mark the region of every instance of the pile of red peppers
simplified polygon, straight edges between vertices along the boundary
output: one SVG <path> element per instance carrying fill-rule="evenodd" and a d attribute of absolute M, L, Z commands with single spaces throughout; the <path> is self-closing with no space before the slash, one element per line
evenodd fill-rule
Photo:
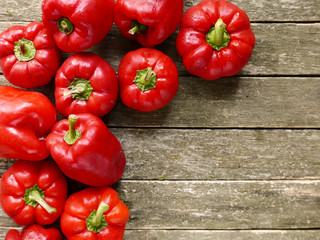
<path fill-rule="evenodd" d="M 180 29 L 176 39 L 176 47 L 183 60 L 183 64 L 190 73 L 203 79 L 212 80 L 237 74 L 249 62 L 255 43 L 255 38 L 250 26 L 250 21 L 245 12 L 226 0 L 205 0 L 188 9 L 183 16 L 184 0 L 178 0 L 85 0 L 42 0 L 42 22 L 33 22 L 26 26 L 12 26 L 0 34 L 0 66 L 5 77 L 12 85 L 28 89 L 24 90 L 9 86 L 0 86 L 0 158 L 18 159 L 2 176 L 0 199 L 2 209 L 18 224 L 25 227 L 20 234 L 17 230 L 9 230 L 5 240 L 32 239 L 63 240 L 63 235 L 69 240 L 94 239 L 103 239 L 114 240 L 123 239 L 125 226 L 129 218 L 129 209 L 120 199 L 116 191 L 110 187 L 122 177 L 126 163 L 125 154 L 120 142 L 111 132 L 100 118 L 110 112 L 116 104 L 119 92 L 123 104 L 139 111 L 155 111 L 167 105 L 175 96 L 179 87 L 179 79 L 177 67 L 171 58 L 153 47 L 163 42 L 174 33 L 180 24 Z M 93 53 L 83 51 L 103 41 L 114 22 L 124 37 L 137 41 L 143 48 L 128 52 L 119 63 L 118 75 L 104 59 Z M 55 107 L 45 95 L 31 90 L 49 83 L 55 77 Z M 85 184 L 86 188 L 69 196 L 66 177 Z M 61 232 L 56 228 L 41 227 L 55 223 L 60 218 Z M 61 50 L 73 54 L 61 64 Z M 67 118 L 58 122 L 58 113 Z M 48 160 L 49 155 L 55 161 Z"/>

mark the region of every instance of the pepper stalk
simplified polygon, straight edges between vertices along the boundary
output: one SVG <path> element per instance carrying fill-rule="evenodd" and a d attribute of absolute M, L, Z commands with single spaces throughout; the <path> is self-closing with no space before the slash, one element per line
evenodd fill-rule
<path fill-rule="evenodd" d="M 137 70 L 137 73 L 135 78 L 133 82 L 144 92 L 145 91 L 150 90 L 156 87 L 156 83 L 157 77 L 156 73 L 153 71 L 151 67 L 148 67 L 148 68 L 141 70 Z"/>
<path fill-rule="evenodd" d="M 76 131 L 75 125 L 78 119 L 78 117 L 76 115 L 72 114 L 68 116 L 69 127 L 69 131 L 65 134 L 64 139 L 64 140 L 67 144 L 72 145 L 80 138 L 81 138 L 81 132 L 77 130 Z"/>
<path fill-rule="evenodd" d="M 230 37 L 228 32 L 226 30 L 226 25 L 221 18 L 217 20 L 214 27 L 210 29 L 206 36 L 206 40 L 209 45 L 214 49 L 218 51 L 220 51 L 222 48 L 227 47 L 230 41 Z"/>
<path fill-rule="evenodd" d="M 73 32 L 74 28 L 74 27 L 71 21 L 67 18 L 63 18 L 65 17 L 59 19 L 57 25 L 58 23 L 58 27 L 60 31 L 64 33 L 69 35 L 70 34 Z"/>
<path fill-rule="evenodd" d="M 37 186 L 37 184 L 34 185 L 34 186 L 26 190 L 24 196 L 24 200 L 26 205 L 31 205 L 29 206 L 35 207 L 39 204 L 41 206 L 50 214 L 51 214 L 57 211 L 57 210 L 49 205 L 44 199 L 45 195 L 44 196 L 44 191 Z"/>
<path fill-rule="evenodd" d="M 148 26 L 140 23 L 136 20 L 133 20 L 131 24 L 131 29 L 129 31 L 130 34 L 133 35 L 137 33 L 138 34 L 146 32 L 148 28 Z"/>
<path fill-rule="evenodd" d="M 25 62 L 30 61 L 34 59 L 36 54 L 36 49 L 33 42 L 24 38 L 23 38 L 18 41 L 15 42 L 14 49 L 14 53 L 19 62 Z"/>
<path fill-rule="evenodd" d="M 108 224 L 105 218 L 104 212 L 105 213 L 109 208 L 109 207 L 106 203 L 102 202 L 101 202 L 97 210 L 93 210 L 90 214 L 86 220 L 86 225 L 88 230 L 93 232 L 96 233 L 100 232 L 102 230 L 108 226 Z"/>

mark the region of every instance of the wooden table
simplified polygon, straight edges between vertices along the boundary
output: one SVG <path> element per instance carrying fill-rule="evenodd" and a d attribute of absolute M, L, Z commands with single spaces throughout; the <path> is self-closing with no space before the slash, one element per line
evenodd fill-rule
<path fill-rule="evenodd" d="M 208 240 L 215 239 L 247 239 L 251 240 L 270 239 L 284 240 L 289 239 L 320 239 L 320 30 L 320 0 L 301 1 L 297 0 L 231 0 L 248 13 L 256 39 L 256 46 L 249 64 L 237 76 L 213 81 L 207 81 L 190 75 L 184 68 L 175 48 L 176 33 L 157 48 L 167 54 L 176 62 L 180 76 L 180 89 L 172 102 L 161 110 L 149 113 L 142 113 L 128 108 L 119 101 L 112 113 L 102 119 L 122 143 L 127 157 L 127 165 L 121 181 L 114 186 L 130 210 L 131 216 L 126 228 L 125 239 L 167 239 L 171 240 L 198 239 Z M 0 30 L 19 24 L 26 25 L 32 21 L 41 19 L 41 0 L 0 0 Z M 138 44 L 122 37 L 114 26 L 105 40 L 90 50 L 102 56 L 116 71 L 122 58 L 128 51 L 140 48 Z M 1 210 L 0 215 L 0 235 L 2 240 L 9 228 L 18 228 Z M 35 89 L 46 94 L 52 101 L 54 84 Z M 10 167 L 14 160 L 4 160 L 0 161 L 1 174 Z M 185 9 L 197 3 L 201 0 L 185 0 Z M 0 85 L 10 85 L 1 74 Z"/>

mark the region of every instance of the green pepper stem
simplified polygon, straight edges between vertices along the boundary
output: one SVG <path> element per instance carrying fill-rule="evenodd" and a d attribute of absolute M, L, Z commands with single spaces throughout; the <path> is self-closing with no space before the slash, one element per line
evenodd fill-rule
<path fill-rule="evenodd" d="M 109 208 L 109 207 L 106 203 L 102 202 L 101 202 L 97 210 L 93 210 L 89 215 L 86 220 L 86 225 L 88 230 L 93 232 L 96 233 L 100 232 L 102 230 L 108 226 L 108 224 L 105 218 L 104 212 L 105 213 Z"/>
<path fill-rule="evenodd" d="M 138 26 L 135 26 L 129 30 L 129 32 L 132 36 L 133 35 L 137 32 L 138 32 Z"/>
<path fill-rule="evenodd" d="M 154 75 L 154 73 L 151 68 L 152 67 L 148 67 L 147 70 L 147 72 L 144 78 L 143 77 L 141 83 L 146 84 L 146 85 L 150 82 L 152 75 L 153 73 Z"/>
<path fill-rule="evenodd" d="M 213 28 L 211 28 L 207 34 L 206 39 L 208 44 L 210 44 L 214 49 L 218 51 L 225 47 L 227 47 L 229 42 L 230 42 L 230 38 L 228 33 L 226 30 L 226 25 L 221 18 L 219 19 L 218 19 Z"/>
<path fill-rule="evenodd" d="M 74 81 L 73 80 L 68 88 L 70 90 L 65 91 L 63 94 L 65 98 L 69 96 L 71 94 L 73 99 L 84 100 L 88 100 L 90 97 L 94 89 L 92 87 L 90 81 L 85 79 L 79 78 L 75 78 Z"/>
<path fill-rule="evenodd" d="M 73 145 L 81 136 L 81 132 L 77 130 L 76 131 L 75 125 L 78 119 L 78 117 L 76 115 L 72 114 L 68 117 L 69 126 L 69 130 L 64 137 L 65 142 L 69 144 L 69 145 Z"/>
<path fill-rule="evenodd" d="M 67 93 L 69 94 L 67 95 L 72 94 L 80 94 L 85 90 L 85 86 L 78 86 L 69 91 L 64 92 Z"/>
<path fill-rule="evenodd" d="M 101 224 L 101 220 L 103 216 L 104 212 L 106 212 L 109 208 L 109 207 L 106 203 L 102 202 L 101 202 L 98 208 L 95 216 L 93 221 L 93 225 L 97 227 L 99 227 Z"/>
<path fill-rule="evenodd" d="M 148 68 L 141 70 L 137 70 L 137 73 L 135 78 L 133 82 L 143 91 L 151 90 L 152 89 L 156 87 L 156 83 L 157 77 L 156 73 L 153 71 L 151 67 L 148 67 Z"/>
<path fill-rule="evenodd" d="M 71 21 L 67 18 L 63 18 L 65 17 L 59 19 L 57 25 L 58 23 L 58 27 L 60 31 L 64 33 L 69 35 L 70 34 L 73 32 L 74 28 L 74 27 Z"/>
<path fill-rule="evenodd" d="M 220 19 L 216 22 L 215 27 L 215 31 L 213 31 L 213 38 L 217 45 L 222 45 L 224 40 L 224 32 L 226 28 L 226 24 L 224 23 L 222 19 Z"/>
<path fill-rule="evenodd" d="M 77 116 L 72 114 L 68 117 L 69 127 L 69 136 L 71 139 L 75 138 L 76 134 L 76 132 L 75 123 L 76 123 L 78 118 L 77 117 Z"/>
<path fill-rule="evenodd" d="M 148 26 L 140 23 L 136 20 L 133 20 L 131 26 L 132 27 L 129 31 L 129 34 L 133 35 L 137 33 L 139 34 L 142 33 L 146 32 L 148 28 Z"/>
<path fill-rule="evenodd" d="M 18 41 L 15 42 L 14 49 L 14 53 L 18 61 L 25 62 L 30 61 L 34 59 L 36 54 L 36 49 L 32 41 L 23 38 Z"/>
<path fill-rule="evenodd" d="M 49 205 L 41 196 L 39 192 L 40 191 L 34 190 L 29 193 L 29 199 L 35 201 L 44 208 L 47 212 L 51 214 L 57 211 L 57 210 Z"/>

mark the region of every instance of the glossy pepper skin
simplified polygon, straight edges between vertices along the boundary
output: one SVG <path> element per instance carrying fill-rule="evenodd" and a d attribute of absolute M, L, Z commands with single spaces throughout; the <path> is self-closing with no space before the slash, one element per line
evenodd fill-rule
<path fill-rule="evenodd" d="M 118 81 L 116 73 L 107 62 L 96 54 L 85 52 L 87 53 L 77 53 L 68 58 L 59 69 L 56 75 L 55 82 L 56 87 L 55 90 L 55 96 L 57 111 L 67 118 L 70 114 L 87 113 L 91 113 L 97 116 L 102 116 L 110 112 L 116 103 L 118 92 Z"/>
<path fill-rule="evenodd" d="M 143 48 L 127 53 L 120 63 L 118 73 L 120 88 L 120 93 L 122 102 L 129 107 L 143 112 L 153 111 L 163 107 L 171 101 L 175 95 L 179 87 L 178 72 L 174 63 L 168 56 L 157 50 L 149 48 Z"/>
<path fill-rule="evenodd" d="M 65 206 L 63 214 L 61 216 L 61 230 L 68 240 L 94 240 L 99 239 L 104 240 L 122 240 L 124 233 L 126 223 L 129 218 L 129 211 L 125 204 L 120 200 L 116 191 L 108 187 L 103 188 L 88 188 L 71 195 L 68 199 Z"/>
<path fill-rule="evenodd" d="M 40 93 L 36 92 L 27 91 L 7 86 L 0 86 L 0 158 L 21 159 L 37 161 L 47 158 L 50 154 L 46 146 L 45 137 L 50 133 L 51 129 L 57 120 L 57 113 L 54 107 L 47 97 Z"/>
<path fill-rule="evenodd" d="M 108 33 L 113 23 L 113 12 L 114 0 L 44 0 L 42 4 L 42 21 L 52 34 L 56 43 L 61 50 L 71 53 L 74 52 L 79 52 L 87 49 L 99 43 Z"/>
<path fill-rule="evenodd" d="M 52 228 L 46 229 L 39 225 L 35 224 L 32 225 L 27 227 L 25 227 L 20 234 L 17 230 L 13 229 L 9 230 L 7 234 L 6 235 L 5 240 L 63 240 L 63 239 L 62 235 L 58 229 Z"/>
<path fill-rule="evenodd" d="M 117 0 L 115 4 L 114 15 L 115 24 L 126 38 L 133 39 L 139 42 L 143 47 L 153 47 L 163 42 L 176 30 L 179 25 L 183 12 L 184 0 L 156 0 L 158 1 L 150 0 Z"/>
<path fill-rule="evenodd" d="M 34 162 L 22 160 L 18 160 L 1 176 L 1 191 L 0 198 L 3 211 L 9 216 L 18 224 L 24 226 L 28 226 L 35 223 L 42 225 L 46 225 L 54 223 L 61 214 L 63 210 L 64 205 L 67 195 L 67 183 L 65 178 L 55 163 L 50 161 L 46 161 Z"/>
<path fill-rule="evenodd" d="M 68 119 L 62 120 L 55 125 L 46 140 L 47 146 L 53 158 L 57 163 L 64 174 L 71 178 L 91 186 L 106 186 L 111 185 L 118 181 L 121 177 L 126 163 L 124 152 L 120 143 L 114 135 L 109 130 L 100 118 L 88 113 L 81 113 L 83 114 L 70 115 Z"/>
<path fill-rule="evenodd" d="M 4 75 L 10 83 L 16 86 L 27 88 L 33 88 L 45 85 L 52 80 L 60 64 L 60 51 L 57 47 L 51 35 L 41 22 L 33 22 L 26 26 L 12 26 L 0 34 L 0 66 Z"/>
<path fill-rule="evenodd" d="M 182 19 L 180 30 L 176 40 L 176 46 L 178 53 L 183 57 L 183 63 L 187 70 L 192 74 L 208 80 L 212 80 L 237 74 L 248 62 L 251 56 L 255 43 L 255 38 L 250 26 L 250 22 L 246 13 L 230 2 L 223 0 L 203 0 L 203 1 L 187 10 Z"/>

